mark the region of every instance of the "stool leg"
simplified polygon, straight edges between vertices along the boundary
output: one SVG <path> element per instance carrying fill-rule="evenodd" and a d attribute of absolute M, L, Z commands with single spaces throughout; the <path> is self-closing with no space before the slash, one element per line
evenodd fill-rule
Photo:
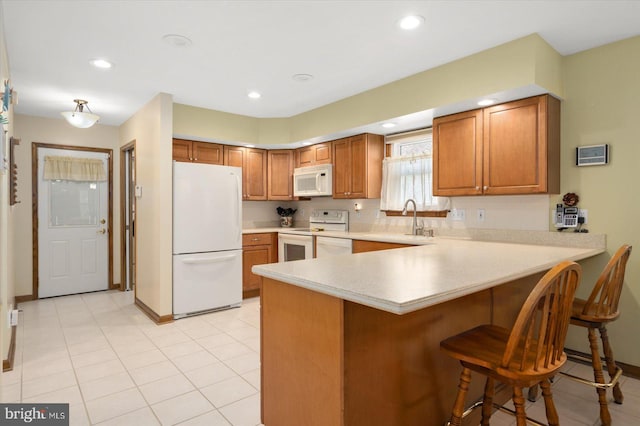
<path fill-rule="evenodd" d="M 617 368 L 611 347 L 609 341 L 606 327 L 603 323 L 599 329 L 601 339 L 603 344 L 603 348 L 604 352 L 606 365 L 610 378 L 612 378 L 616 373 Z M 619 404 L 623 404 L 623 395 L 620 388 L 619 382 L 615 384 L 613 389 L 614 401 Z"/>
<path fill-rule="evenodd" d="M 531 402 L 536 402 L 537 399 L 539 394 L 539 385 L 535 384 L 528 389 L 528 394 L 527 399 Z"/>
<path fill-rule="evenodd" d="M 487 377 L 483 399 L 482 412 L 481 426 L 490 426 L 490 419 L 492 412 L 493 405 L 494 387 L 494 382 L 493 378 Z"/>
<path fill-rule="evenodd" d="M 540 384 L 541 389 L 542 387 L 542 392 L 544 400 L 547 419 L 549 426 L 559 426 L 559 420 L 555 405 L 553 401 L 551 389 L 549 381 L 545 379 Z"/>
<path fill-rule="evenodd" d="M 468 390 L 469 384 L 471 380 L 470 369 L 463 366 L 463 369 L 461 373 L 460 378 L 458 389 L 458 393 L 453 408 L 450 422 L 450 426 L 460 426 L 464 409 L 465 398 Z"/>
<path fill-rule="evenodd" d="M 590 344 L 594 374 L 595 383 L 605 383 L 598 348 L 598 342 L 594 328 L 588 327 L 588 335 Z M 611 419 L 607 403 L 606 390 L 601 388 L 596 388 L 599 400 L 600 408 L 600 418 L 603 426 L 611 426 Z"/>
<path fill-rule="evenodd" d="M 515 408 L 516 414 L 517 426 L 527 426 L 526 415 L 524 408 L 524 399 L 522 389 L 521 387 L 513 387 L 513 401 Z"/>

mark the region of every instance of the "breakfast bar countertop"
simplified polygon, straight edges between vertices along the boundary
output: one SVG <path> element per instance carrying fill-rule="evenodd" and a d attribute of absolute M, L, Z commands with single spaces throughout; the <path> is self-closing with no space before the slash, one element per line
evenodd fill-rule
<path fill-rule="evenodd" d="M 584 248 L 479 241 L 435 237 L 430 239 L 428 244 L 418 246 L 332 257 L 253 266 L 252 270 L 255 274 L 360 304 L 396 314 L 404 314 L 493 287 L 500 284 L 547 270 L 563 260 L 582 260 L 604 252 L 606 247 Z"/>

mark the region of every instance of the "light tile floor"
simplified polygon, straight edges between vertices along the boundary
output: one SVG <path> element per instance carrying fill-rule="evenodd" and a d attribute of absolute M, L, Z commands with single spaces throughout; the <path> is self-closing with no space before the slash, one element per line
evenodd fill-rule
<path fill-rule="evenodd" d="M 260 378 L 259 363 L 259 299 L 245 300 L 241 308 L 183 319 L 158 327 L 133 305 L 133 292 L 110 291 L 34 301 L 21 304 L 14 370 L 0 375 L 0 402 L 69 402 L 71 414 L 71 425 L 107 425 L 130 426 L 161 425 L 252 426 L 259 425 Z M 563 426 L 595 426 L 600 424 L 595 390 L 560 376 L 553 383 L 554 398 Z M 622 376 L 621 382 L 626 403 L 620 405 L 610 402 L 613 424 L 623 426 L 640 424 L 640 381 Z M 527 414 L 534 419 L 545 420 L 544 405 L 541 400 L 526 405 Z M 583 377 L 591 377 L 590 367 L 569 362 L 565 370 Z M 503 426 L 514 425 L 516 421 L 506 413 L 495 413 L 491 425 Z"/>
<path fill-rule="evenodd" d="M 183 319 L 161 326 L 156 325 L 134 306 L 132 292 L 111 291 L 54 298 L 22 303 L 20 309 L 14 370 L 1 375 L 0 402 L 65 402 L 70 404 L 70 425 L 161 425 L 254 426 L 260 424 L 259 315 L 259 299 L 245 300 L 241 308 Z"/>

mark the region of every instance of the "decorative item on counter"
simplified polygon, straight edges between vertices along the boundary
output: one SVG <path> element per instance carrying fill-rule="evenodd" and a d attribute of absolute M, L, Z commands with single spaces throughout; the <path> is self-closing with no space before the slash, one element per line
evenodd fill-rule
<path fill-rule="evenodd" d="M 296 213 L 297 209 L 277 207 L 277 212 L 280 217 L 280 226 L 283 227 L 292 227 L 293 223 L 293 215 Z"/>
<path fill-rule="evenodd" d="M 564 195 L 562 200 L 565 205 L 569 207 L 572 207 L 576 205 L 579 201 L 579 197 L 577 194 L 573 193 L 568 193 Z"/>

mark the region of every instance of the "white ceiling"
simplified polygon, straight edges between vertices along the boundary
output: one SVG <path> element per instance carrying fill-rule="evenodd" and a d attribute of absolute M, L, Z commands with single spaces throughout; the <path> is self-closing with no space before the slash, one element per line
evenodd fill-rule
<path fill-rule="evenodd" d="M 101 116 L 101 124 L 120 125 L 159 92 L 172 93 L 174 102 L 256 117 L 289 117 L 532 33 L 538 33 L 560 53 L 566 55 L 640 34 L 640 1 L 536 1 L 381 1 L 286 1 L 264 0 L 259 1 L 49 0 L 1 0 L 12 87 L 19 93 L 18 113 L 62 119 L 59 112 L 72 109 L 74 98 L 87 99 L 93 112 Z M 395 24 L 405 14 L 417 14 L 425 17 L 425 25 L 414 32 L 401 31 Z M 192 40 L 191 47 L 175 48 L 161 40 L 165 34 L 180 34 Z M 116 65 L 110 70 L 95 69 L 88 62 L 95 58 L 108 59 Z M 291 79 L 297 73 L 313 74 L 314 80 L 303 83 Z M 251 89 L 261 92 L 263 97 L 254 101 L 246 96 Z"/>

